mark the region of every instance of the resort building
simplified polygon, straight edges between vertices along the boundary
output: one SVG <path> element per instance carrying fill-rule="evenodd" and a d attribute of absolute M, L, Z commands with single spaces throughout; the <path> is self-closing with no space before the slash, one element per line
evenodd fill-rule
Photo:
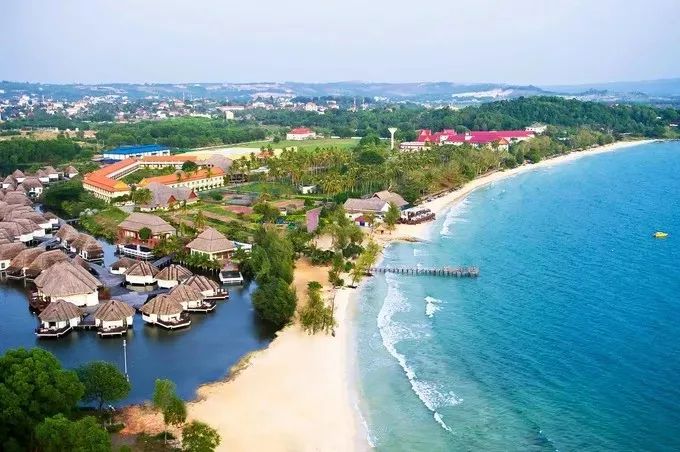
<path fill-rule="evenodd" d="M 50 166 L 47 166 L 42 169 L 47 175 L 50 182 L 53 182 L 59 180 L 59 173 L 54 167 Z"/>
<path fill-rule="evenodd" d="M 532 132 L 536 134 L 541 134 L 545 133 L 547 129 L 547 125 L 540 123 L 535 123 L 527 127 L 525 127 L 525 131 Z"/>
<path fill-rule="evenodd" d="M 222 284 L 233 285 L 238 285 L 243 284 L 244 280 L 242 275 L 237 266 L 232 263 L 227 263 L 221 270 L 219 274 L 219 279 Z"/>
<path fill-rule="evenodd" d="M 79 174 L 78 170 L 75 167 L 71 166 L 66 166 L 64 169 L 63 174 L 65 178 L 71 179 Z"/>
<path fill-rule="evenodd" d="M 191 254 L 202 254 L 214 260 L 228 259 L 237 248 L 235 244 L 214 228 L 209 227 L 188 244 L 187 247 L 190 251 Z"/>
<path fill-rule="evenodd" d="M 401 150 L 419 150 L 428 149 L 432 144 L 441 145 L 457 145 L 468 144 L 474 147 L 487 146 L 494 146 L 501 150 L 507 150 L 510 144 L 535 137 L 535 132 L 526 130 L 479 131 L 471 131 L 459 133 L 451 129 L 446 129 L 440 132 L 433 133 L 428 129 L 419 130 L 419 134 L 415 142 L 403 142 L 399 145 Z"/>
<path fill-rule="evenodd" d="M 21 170 L 17 169 L 12 174 L 13 178 L 16 182 L 17 184 L 21 184 L 25 179 L 25 175 Z"/>
<path fill-rule="evenodd" d="M 389 203 L 378 198 L 361 199 L 355 198 L 348 198 L 344 204 L 344 206 L 347 216 L 354 221 L 355 221 L 366 214 L 373 214 L 377 219 L 381 219 L 389 210 Z"/>
<path fill-rule="evenodd" d="M 94 196 L 109 202 L 118 197 L 129 195 L 131 190 L 129 185 L 119 179 L 137 170 L 139 165 L 136 159 L 131 158 L 122 160 L 115 163 L 86 174 L 83 179 L 83 188 L 93 194 Z"/>
<path fill-rule="evenodd" d="M 173 288 L 168 294 L 169 297 L 180 303 L 185 311 L 194 312 L 208 312 L 213 310 L 216 305 L 215 301 L 209 300 L 205 300 L 201 292 L 194 288 L 185 284 L 180 284 Z"/>
<path fill-rule="evenodd" d="M 185 312 L 181 304 L 169 295 L 161 294 L 149 301 L 141 307 L 142 319 L 149 324 L 154 324 L 169 329 L 174 329 L 186 327 L 191 324 L 191 320 L 189 314 Z"/>
<path fill-rule="evenodd" d="M 72 329 L 80 324 L 83 316 L 82 311 L 74 305 L 64 300 L 57 300 L 49 303 L 46 307 L 39 315 L 40 326 L 36 330 L 37 337 L 52 337 L 57 338 L 69 333 Z"/>
<path fill-rule="evenodd" d="M 10 189 L 14 190 L 16 188 L 17 184 L 16 180 L 15 180 L 13 175 L 9 175 L 3 180 L 2 184 L 2 188 L 5 189 Z"/>
<path fill-rule="evenodd" d="M 173 288 L 193 275 L 191 271 L 180 265 L 172 264 L 157 272 L 156 279 L 159 288 Z"/>
<path fill-rule="evenodd" d="M 6 191 L 3 201 L 9 205 L 28 206 L 32 205 L 32 201 L 28 197 L 25 192 L 19 191 Z"/>
<path fill-rule="evenodd" d="M 163 238 L 168 238 L 176 234 L 175 228 L 160 217 L 151 214 L 134 212 L 130 215 L 122 222 L 118 226 L 118 241 L 122 244 L 130 244 L 141 245 L 152 248 Z M 149 230 L 149 238 L 142 238 L 139 233 L 144 229 Z"/>
<path fill-rule="evenodd" d="M 189 173 L 179 170 L 173 174 L 146 178 L 140 181 L 139 186 L 144 188 L 153 183 L 159 183 L 174 188 L 187 188 L 196 191 L 200 191 L 218 188 L 224 186 L 224 180 L 225 172 L 220 168 L 217 167 L 213 168 L 205 168 Z"/>
<path fill-rule="evenodd" d="M 26 249 L 25 243 L 17 242 L 10 243 L 0 244 L 0 273 L 3 273 L 10 265 L 11 260 L 17 256 L 21 252 Z"/>
<path fill-rule="evenodd" d="M 41 169 L 36 172 L 36 176 L 38 180 L 41 184 L 48 184 L 50 183 L 50 179 L 48 175 L 44 170 Z"/>
<path fill-rule="evenodd" d="M 144 212 L 159 210 L 168 210 L 185 205 L 195 204 L 199 200 L 198 196 L 193 189 L 184 187 L 176 188 L 170 187 L 154 181 L 145 187 L 150 190 L 152 196 L 151 201 L 147 204 L 140 206 L 140 210 Z"/>
<path fill-rule="evenodd" d="M 102 285 L 100 281 L 82 267 L 69 261 L 63 261 L 55 264 L 43 271 L 35 280 L 35 284 L 38 290 L 37 296 L 44 300 L 51 301 L 62 299 L 71 303 L 77 306 L 94 306 L 98 304 L 98 290 Z"/>
<path fill-rule="evenodd" d="M 100 305 L 94 313 L 95 325 L 98 329 L 99 336 L 109 336 L 126 334 L 128 329 L 132 327 L 135 313 L 135 309 L 124 302 L 112 299 L 107 301 Z"/>
<path fill-rule="evenodd" d="M 157 268 L 148 262 L 144 261 L 139 261 L 128 269 L 125 273 L 125 279 L 126 283 L 134 285 L 152 285 L 156 283 L 156 276 L 159 271 Z"/>
<path fill-rule="evenodd" d="M 124 160 L 128 158 L 136 157 L 138 158 L 150 156 L 157 156 L 170 155 L 170 149 L 164 146 L 155 144 L 149 145 L 120 146 L 114 149 L 107 150 L 102 153 L 104 159 L 109 160 Z"/>
<path fill-rule="evenodd" d="M 372 198 L 376 198 L 386 202 L 394 204 L 401 210 L 405 208 L 409 204 L 402 196 L 397 193 L 391 192 L 387 190 L 375 192 Z"/>
<path fill-rule="evenodd" d="M 294 141 L 298 141 L 316 138 L 316 133 L 310 129 L 305 127 L 297 127 L 299 128 L 294 128 L 289 131 L 286 135 L 286 140 Z"/>

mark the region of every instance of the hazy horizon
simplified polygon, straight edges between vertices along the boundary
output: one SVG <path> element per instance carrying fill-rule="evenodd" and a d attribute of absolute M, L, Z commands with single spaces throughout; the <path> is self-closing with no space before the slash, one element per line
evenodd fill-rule
<path fill-rule="evenodd" d="M 667 79 L 680 77 L 680 60 L 672 56 L 680 44 L 680 30 L 673 24 L 680 15 L 680 2 L 672 0 L 624 1 L 605 0 L 592 4 L 583 0 L 544 2 L 536 0 L 522 0 L 499 4 L 491 0 L 446 2 L 442 0 L 423 0 L 414 9 L 411 2 L 378 0 L 370 3 L 348 0 L 340 4 L 321 4 L 308 0 L 281 3 L 263 0 L 231 5 L 212 0 L 173 3 L 151 0 L 140 3 L 129 0 L 88 3 L 85 7 L 78 1 L 30 0 L 5 4 L 5 35 L 12 39 L 0 48 L 0 79 L 20 82 L 105 84 L 110 83 L 259 83 L 291 81 L 305 83 L 330 83 L 354 81 L 369 83 L 410 83 L 443 81 L 464 84 L 488 83 L 546 86 L 588 84 Z"/>

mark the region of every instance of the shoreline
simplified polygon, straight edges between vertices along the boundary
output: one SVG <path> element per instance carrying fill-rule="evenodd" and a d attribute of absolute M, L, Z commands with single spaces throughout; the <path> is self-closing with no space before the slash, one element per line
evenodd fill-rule
<path fill-rule="evenodd" d="M 250 450 L 254 449 L 278 451 L 299 450 L 367 450 L 371 448 L 370 433 L 360 410 L 360 404 L 354 316 L 361 284 L 355 289 L 345 287 L 333 292 L 328 283 L 325 267 L 317 267 L 298 261 L 295 272 L 295 284 L 300 300 L 304 300 L 306 281 L 317 280 L 323 284 L 325 293 L 334 296 L 335 312 L 338 323 L 335 337 L 321 334 L 309 336 L 296 324 L 283 328 L 267 348 L 252 353 L 237 363 L 238 371 L 227 375 L 223 380 L 198 387 L 196 399 L 188 403 L 189 419 L 196 419 L 207 423 L 219 431 L 222 441 L 217 450 Z M 528 171 L 570 162 L 585 157 L 658 141 L 653 139 L 617 142 L 583 151 L 574 152 L 507 170 L 485 174 L 444 195 L 419 205 L 429 208 L 438 216 L 477 189 Z M 428 222 L 417 225 L 398 225 L 393 232 L 372 236 L 383 248 L 396 241 L 427 241 L 435 222 Z"/>

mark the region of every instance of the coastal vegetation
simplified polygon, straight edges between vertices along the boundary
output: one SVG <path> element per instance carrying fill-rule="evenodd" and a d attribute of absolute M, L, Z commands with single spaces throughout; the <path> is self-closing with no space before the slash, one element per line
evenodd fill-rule
<path fill-rule="evenodd" d="M 318 332 L 325 332 L 327 335 L 336 326 L 336 322 L 333 316 L 333 308 L 325 304 L 321 293 L 322 285 L 316 281 L 310 281 L 307 286 L 307 294 L 308 300 L 306 305 L 301 310 L 299 314 L 301 324 L 304 330 L 311 334 L 315 334 Z"/>
<path fill-rule="evenodd" d="M 129 393 L 131 389 L 131 385 L 125 376 L 118 369 L 115 365 L 104 361 L 95 361 L 87 364 L 76 370 L 79 379 L 84 386 L 84 393 L 81 399 L 85 402 L 95 402 L 99 411 L 101 412 L 105 404 L 115 402 L 124 399 Z"/>

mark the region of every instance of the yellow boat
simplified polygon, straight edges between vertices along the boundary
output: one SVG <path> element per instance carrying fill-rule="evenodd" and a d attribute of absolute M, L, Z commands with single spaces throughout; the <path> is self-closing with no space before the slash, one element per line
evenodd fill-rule
<path fill-rule="evenodd" d="M 654 238 L 665 238 L 669 235 L 667 234 L 669 233 L 658 231 L 654 233 Z"/>

